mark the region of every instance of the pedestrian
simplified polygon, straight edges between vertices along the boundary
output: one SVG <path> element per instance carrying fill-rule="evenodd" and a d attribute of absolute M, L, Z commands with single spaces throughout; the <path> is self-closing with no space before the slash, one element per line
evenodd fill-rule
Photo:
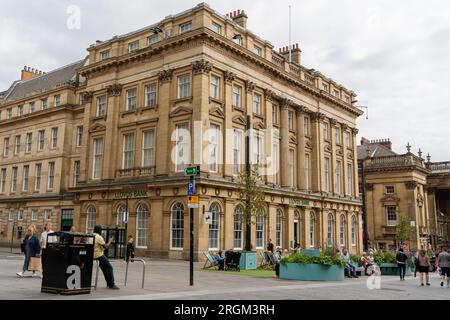
<path fill-rule="evenodd" d="M 22 272 L 16 272 L 17 276 L 23 277 L 26 271 L 29 270 L 30 262 L 32 257 L 40 258 L 40 252 L 41 248 L 37 237 L 34 233 L 35 228 L 32 225 L 27 228 L 26 234 L 21 246 L 25 255 L 24 264 L 23 262 Z M 37 276 L 36 272 L 38 268 L 33 268 L 32 278 Z"/>
<path fill-rule="evenodd" d="M 133 235 L 129 235 L 128 237 L 127 246 L 126 257 L 126 261 L 128 261 L 131 259 L 129 258 L 134 259 L 134 250 L 135 252 L 134 240 Z"/>
<path fill-rule="evenodd" d="M 99 265 L 104 275 L 108 288 L 113 289 L 120 289 L 115 285 L 114 278 L 113 268 L 108 259 L 104 254 L 104 250 L 109 247 L 113 239 L 112 236 L 107 244 L 101 235 L 102 229 L 101 225 L 96 225 L 94 228 L 94 259 L 99 260 Z"/>
<path fill-rule="evenodd" d="M 279 275 L 280 261 L 282 257 L 281 249 L 278 245 L 276 248 L 276 252 L 273 254 L 274 260 L 274 268 L 276 275 L 276 276 L 274 277 L 279 278 Z"/>
<path fill-rule="evenodd" d="M 47 242 L 47 238 L 48 234 L 50 234 L 54 232 L 52 229 L 52 224 L 51 222 L 47 222 L 44 227 L 44 231 L 41 234 L 40 241 L 40 245 L 42 249 L 46 249 Z M 48 237 L 48 242 L 51 243 L 57 242 L 56 236 L 52 236 Z"/>
<path fill-rule="evenodd" d="M 214 257 L 214 262 L 217 263 L 218 269 L 219 270 L 224 270 L 224 259 L 222 255 L 222 251 L 220 249 Z"/>
<path fill-rule="evenodd" d="M 436 260 L 436 269 L 438 266 L 441 270 L 441 282 L 440 284 L 442 288 L 444 285 L 444 280 L 446 280 L 446 288 L 450 287 L 449 286 L 450 266 L 450 255 L 447 251 L 447 247 L 443 246 L 441 251 L 438 256 Z"/>
<path fill-rule="evenodd" d="M 406 262 L 408 258 L 408 257 L 404 252 L 403 248 L 400 248 L 397 253 L 396 256 L 396 260 L 400 274 L 400 280 L 402 281 L 406 280 L 403 278 L 405 277 L 406 269 Z"/>
<path fill-rule="evenodd" d="M 274 246 L 271 239 L 270 238 L 267 244 L 267 250 L 268 252 L 272 252 L 273 254 L 274 250 Z"/>
<path fill-rule="evenodd" d="M 417 264 L 418 270 L 420 274 L 421 286 L 424 286 L 424 278 L 426 275 L 426 285 L 428 286 L 430 285 L 429 280 L 429 272 L 430 266 L 431 266 L 429 257 L 426 252 L 426 251 L 422 249 L 422 250 L 419 251 L 418 260 Z"/>

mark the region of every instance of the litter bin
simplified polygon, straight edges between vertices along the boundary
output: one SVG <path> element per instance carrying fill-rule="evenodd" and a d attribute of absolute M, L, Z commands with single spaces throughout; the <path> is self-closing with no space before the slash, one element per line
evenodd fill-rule
<path fill-rule="evenodd" d="M 65 232 L 55 232 L 47 235 L 47 242 L 46 249 L 43 249 L 42 254 L 43 280 L 42 281 L 41 292 L 69 295 L 80 294 L 89 294 L 91 290 L 93 259 L 94 235 L 90 234 Z"/>

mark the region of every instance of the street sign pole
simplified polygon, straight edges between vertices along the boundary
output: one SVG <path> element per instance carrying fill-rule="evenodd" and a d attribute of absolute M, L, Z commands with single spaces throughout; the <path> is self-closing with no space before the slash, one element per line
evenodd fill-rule
<path fill-rule="evenodd" d="M 193 266 L 194 258 L 194 216 L 194 210 L 191 206 L 190 211 L 190 286 L 194 286 L 194 264 Z M 194 176 L 190 176 L 190 181 L 193 185 L 195 183 Z"/>

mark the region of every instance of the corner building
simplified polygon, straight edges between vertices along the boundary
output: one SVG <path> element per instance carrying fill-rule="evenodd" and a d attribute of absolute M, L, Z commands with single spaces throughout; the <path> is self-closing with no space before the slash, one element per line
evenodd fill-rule
<path fill-rule="evenodd" d="M 324 244 L 348 247 L 354 253 L 362 250 L 361 217 L 361 203 L 358 191 L 356 140 L 356 119 L 362 112 L 351 104 L 356 95 L 320 73 L 301 66 L 301 51 L 297 44 L 291 49 L 291 63 L 287 48 L 276 52 L 271 44 L 246 29 L 247 16 L 242 10 L 223 16 L 204 3 L 146 28 L 91 45 L 86 63 L 77 70 L 81 81 L 77 84 L 76 91 L 83 117 L 81 125 L 83 129 L 81 145 L 71 156 L 66 170 L 74 167 L 75 155 L 80 159 L 79 176 L 63 190 L 72 196 L 74 225 L 81 231 L 90 230 L 98 223 L 107 226 L 121 225 L 128 207 L 128 233 L 135 236 L 137 248 L 141 253 L 152 256 L 189 259 L 189 211 L 187 207 L 187 177 L 183 176 L 185 166 L 200 164 L 201 174 L 196 179 L 196 189 L 200 199 L 199 209 L 194 209 L 195 229 L 195 259 L 202 260 L 204 249 L 243 249 L 245 233 L 237 191 L 237 175 L 245 168 L 246 118 L 250 115 L 250 160 L 262 170 L 269 162 L 273 172 L 261 176 L 267 206 L 252 226 L 252 247 L 263 251 L 269 237 L 277 245 L 287 249 L 292 241 L 298 241 L 303 248 L 317 248 Z M 204 224 L 204 212 L 212 212 L 212 225 Z"/>

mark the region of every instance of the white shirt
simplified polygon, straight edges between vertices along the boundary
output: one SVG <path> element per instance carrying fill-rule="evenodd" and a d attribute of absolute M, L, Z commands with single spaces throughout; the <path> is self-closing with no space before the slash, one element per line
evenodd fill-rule
<path fill-rule="evenodd" d="M 50 230 L 49 231 L 45 231 L 41 233 L 41 244 L 42 242 L 41 248 L 44 249 L 46 248 L 47 240 L 47 236 L 49 233 L 53 233 L 55 231 Z M 57 242 L 57 237 L 55 236 L 50 236 L 48 240 L 49 243 L 52 243 Z"/>

